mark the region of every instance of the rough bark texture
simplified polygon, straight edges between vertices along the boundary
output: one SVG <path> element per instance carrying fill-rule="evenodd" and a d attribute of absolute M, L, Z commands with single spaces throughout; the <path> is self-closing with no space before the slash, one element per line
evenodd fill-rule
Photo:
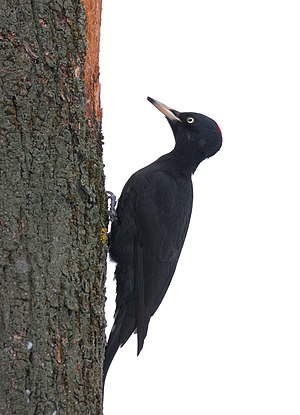
<path fill-rule="evenodd" d="M 106 220 L 106 200 L 104 191 L 98 75 L 98 64 L 88 54 L 97 49 L 97 44 L 90 50 L 86 42 L 86 32 L 96 33 L 101 27 L 86 27 L 94 22 L 85 17 L 97 15 L 100 24 L 101 1 L 59 0 L 0 0 L 0 132 L 1 148 L 0 161 L 1 179 L 0 200 L 1 259 L 0 292 L 0 415 L 29 415 L 102 414 L 102 367 L 105 343 L 104 292 Z M 85 65 L 88 61 L 92 68 L 93 86 L 88 89 L 86 85 Z"/>

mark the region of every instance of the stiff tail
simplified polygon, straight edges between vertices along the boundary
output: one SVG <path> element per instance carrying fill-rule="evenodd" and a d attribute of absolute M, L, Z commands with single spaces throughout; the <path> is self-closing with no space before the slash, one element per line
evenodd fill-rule
<path fill-rule="evenodd" d="M 130 336 L 133 332 L 135 328 L 135 319 L 127 315 L 127 311 L 126 308 L 122 310 L 118 310 L 115 317 L 115 322 L 111 331 L 106 348 L 104 364 L 103 373 L 103 387 L 105 382 L 106 376 L 113 359 L 118 349 L 126 343 Z"/>
<path fill-rule="evenodd" d="M 106 348 L 104 364 L 103 371 L 103 385 L 104 385 L 107 373 L 113 359 L 120 345 L 118 340 L 119 336 L 120 327 L 118 328 L 114 327 L 116 328 L 113 328 L 110 334 L 108 342 Z"/>

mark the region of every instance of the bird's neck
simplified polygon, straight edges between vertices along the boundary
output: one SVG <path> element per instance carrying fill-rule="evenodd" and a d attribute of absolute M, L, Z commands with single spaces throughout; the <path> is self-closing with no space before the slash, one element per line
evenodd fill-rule
<path fill-rule="evenodd" d="M 196 153 L 187 154 L 182 152 L 175 147 L 171 152 L 164 155 L 160 159 L 164 164 L 174 171 L 178 172 L 181 176 L 191 176 L 195 171 L 200 163 L 204 158 L 202 154 Z"/>

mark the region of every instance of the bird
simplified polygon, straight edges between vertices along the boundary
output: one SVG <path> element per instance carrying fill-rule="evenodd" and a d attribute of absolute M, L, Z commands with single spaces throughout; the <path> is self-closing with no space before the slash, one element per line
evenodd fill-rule
<path fill-rule="evenodd" d="M 166 118 L 173 132 L 175 143 L 174 149 L 133 174 L 124 186 L 117 204 L 116 213 L 112 222 L 108 245 L 110 259 L 116 263 L 115 273 L 116 285 L 116 306 L 113 324 L 106 347 L 103 372 L 104 381 L 112 361 L 118 349 L 123 346 L 134 332 L 137 334 L 137 356 L 141 352 L 148 329 L 149 322 L 164 298 L 175 271 L 188 230 L 192 210 L 193 196 L 192 175 L 202 161 L 213 156 L 222 147 L 222 133 L 217 123 L 212 119 L 202 114 L 193 112 L 179 112 L 148 96 L 148 101 L 156 107 Z"/>

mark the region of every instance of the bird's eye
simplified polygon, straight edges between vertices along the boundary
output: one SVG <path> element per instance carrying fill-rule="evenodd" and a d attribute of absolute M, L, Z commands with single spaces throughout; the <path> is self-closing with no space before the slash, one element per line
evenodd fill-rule
<path fill-rule="evenodd" d="M 189 117 L 186 119 L 187 123 L 192 124 L 194 122 L 194 118 L 193 117 Z"/>

